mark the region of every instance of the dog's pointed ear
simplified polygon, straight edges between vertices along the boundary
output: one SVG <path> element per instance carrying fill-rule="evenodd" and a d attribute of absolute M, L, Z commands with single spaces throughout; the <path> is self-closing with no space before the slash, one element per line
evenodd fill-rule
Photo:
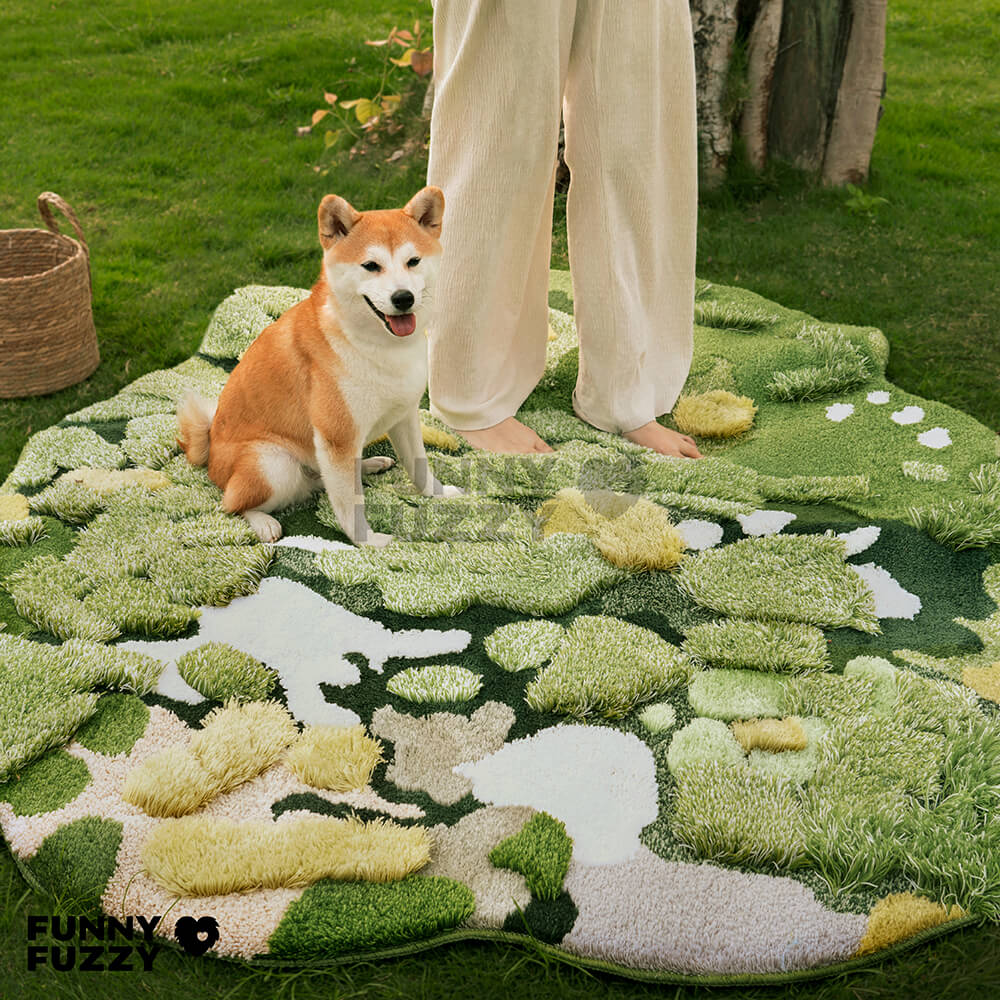
<path fill-rule="evenodd" d="M 426 229 L 436 237 L 440 237 L 442 220 L 445 205 L 443 192 L 439 188 L 432 186 L 427 186 L 420 190 L 407 204 L 402 211 L 415 219 L 420 226 Z"/>
<path fill-rule="evenodd" d="M 361 217 L 361 213 L 357 212 L 345 199 L 335 195 L 327 195 L 322 200 L 318 210 L 318 227 L 321 246 L 326 250 L 348 234 Z"/>

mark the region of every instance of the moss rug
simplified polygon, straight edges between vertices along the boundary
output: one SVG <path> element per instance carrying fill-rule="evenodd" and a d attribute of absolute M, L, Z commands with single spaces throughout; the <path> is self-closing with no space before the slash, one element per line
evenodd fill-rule
<path fill-rule="evenodd" d="M 697 282 L 694 365 L 670 424 L 696 436 L 704 460 L 665 459 L 580 423 L 568 405 L 577 367 L 569 275 L 552 272 L 547 372 L 519 415 L 556 448 L 552 456 L 493 456 L 471 451 L 424 411 L 424 436 L 437 478 L 466 488 L 463 497 L 420 499 L 394 467 L 365 481 L 369 522 L 397 539 L 380 551 L 347 546 L 323 494 L 278 515 L 285 537 L 270 547 L 218 508 L 219 491 L 175 449 L 174 409 L 187 388 L 214 395 L 262 327 L 307 293 L 296 289 L 245 287 L 220 304 L 195 357 L 156 373 L 32 436 L 0 492 L 0 827 L 25 877 L 72 909 L 122 920 L 158 915 L 157 941 L 257 964 L 308 965 L 401 954 L 464 938 L 515 940 L 573 962 L 657 981 L 764 982 L 821 974 L 870 961 L 972 921 L 1000 919 L 1000 469 L 997 435 L 961 412 L 902 392 L 884 378 L 889 346 L 879 330 L 822 323 L 743 290 Z"/>

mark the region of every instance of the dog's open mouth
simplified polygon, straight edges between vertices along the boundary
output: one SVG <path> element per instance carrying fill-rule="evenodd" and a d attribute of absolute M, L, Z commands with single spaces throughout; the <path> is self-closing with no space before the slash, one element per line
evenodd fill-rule
<path fill-rule="evenodd" d="M 386 314 L 377 309 L 367 296 L 363 296 L 366 302 L 372 310 L 381 320 L 386 327 L 395 337 L 407 337 L 414 332 L 416 325 L 415 314 L 409 313 L 394 315 Z"/>

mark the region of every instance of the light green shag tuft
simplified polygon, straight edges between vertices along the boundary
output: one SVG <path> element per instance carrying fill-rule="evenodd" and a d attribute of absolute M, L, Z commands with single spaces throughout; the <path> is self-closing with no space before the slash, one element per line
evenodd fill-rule
<path fill-rule="evenodd" d="M 80 427 L 50 427 L 31 436 L 23 449 L 16 465 L 4 482 L 4 487 L 16 489 L 43 485 L 52 479 L 60 469 L 74 469 L 79 467 L 122 468 L 126 463 L 126 455 L 115 445 L 111 444 L 88 428 Z"/>
<path fill-rule="evenodd" d="M 206 487 L 174 484 L 152 491 L 132 483 L 101 496 L 95 488 L 84 500 L 104 507 L 77 536 L 77 546 L 60 561 L 50 554 L 26 563 L 8 577 L 7 585 L 19 613 L 40 628 L 60 638 L 80 637 L 104 642 L 126 632 L 168 637 L 182 633 L 198 615 L 198 605 L 223 605 L 256 589 L 274 557 L 274 547 L 260 545 L 245 521 L 218 511 L 218 490 Z"/>
<path fill-rule="evenodd" d="M 456 542 L 452 543 L 402 542 L 379 548 L 329 551 L 318 554 L 315 563 L 317 569 L 336 583 L 348 585 L 377 583 L 387 609 L 422 617 L 458 614 L 473 604 L 485 604 L 529 614 L 548 615 L 565 613 L 593 592 L 622 580 L 627 574 L 604 560 L 590 541 L 582 536 L 559 534 L 543 540 L 528 543 Z"/>
<path fill-rule="evenodd" d="M 761 475 L 758 480 L 758 488 L 768 501 L 777 502 L 804 503 L 817 503 L 842 500 L 859 501 L 871 496 L 870 477 L 866 474 L 839 476 L 804 476 L 776 477 Z"/>
<path fill-rule="evenodd" d="M 581 718 L 594 714 L 609 718 L 620 718 L 640 704 L 658 697 L 686 683 L 692 671 L 692 663 L 683 652 L 651 631 L 630 623 L 603 616 L 580 616 L 572 622 L 564 642 L 550 664 L 527 686 L 525 698 L 530 706 L 539 712 L 554 712 Z"/>
<path fill-rule="evenodd" d="M 99 423 L 119 421 L 156 414 L 174 414 L 177 405 L 168 398 L 142 393 L 128 393 L 124 391 L 108 399 L 99 401 L 67 415 L 64 420 L 73 423 Z"/>
<path fill-rule="evenodd" d="M 162 472 L 173 482 L 180 485 L 197 487 L 207 491 L 215 490 L 217 496 L 221 498 L 221 493 L 208 476 L 207 468 L 203 466 L 195 466 L 190 463 L 184 454 L 179 454 L 170 459 L 162 468 Z"/>
<path fill-rule="evenodd" d="M 552 372 L 566 353 L 578 347 L 578 338 L 574 317 L 570 314 L 550 307 L 548 311 L 548 325 L 552 335 L 546 346 L 546 370 Z"/>
<path fill-rule="evenodd" d="M 126 424 L 126 434 L 120 446 L 134 465 L 157 469 L 162 468 L 179 450 L 176 443 L 177 429 L 177 419 L 173 414 L 156 414 L 133 418 Z"/>
<path fill-rule="evenodd" d="M 939 464 L 935 464 L 918 461 L 903 461 L 902 470 L 907 477 L 920 481 L 939 482 L 946 482 L 949 478 L 949 474 L 946 468 Z"/>
<path fill-rule="evenodd" d="M 5 780 L 27 763 L 51 748 L 67 742 L 78 727 L 94 713 L 99 697 L 91 689 L 103 687 L 145 694 L 153 688 L 162 669 L 160 662 L 142 654 L 79 640 L 72 640 L 62 645 L 50 645 L 0 633 L 0 730 L 5 734 L 0 749 L 0 780 Z"/>
<path fill-rule="evenodd" d="M 449 663 L 404 669 L 390 678 L 386 685 L 388 691 L 406 700 L 417 703 L 441 703 L 469 701 L 476 697 L 482 687 L 482 677 L 466 668 Z"/>
<path fill-rule="evenodd" d="M 833 536 L 813 535 L 774 535 L 744 539 L 690 556 L 682 563 L 676 574 L 677 583 L 702 605 L 733 617 L 801 622 L 830 627 L 851 627 L 867 633 L 880 634 L 872 591 L 846 562 L 846 547 L 843 541 Z"/>
<path fill-rule="evenodd" d="M 186 683 L 210 700 L 262 701 L 269 695 L 276 681 L 276 674 L 250 655 L 227 644 L 218 642 L 209 642 L 189 651 L 179 658 L 177 662 L 179 673 Z"/>
<path fill-rule="evenodd" d="M 953 549 L 982 548 L 1000 543 L 1000 497 L 989 494 L 975 495 L 966 498 L 962 497 L 923 508 L 907 507 L 904 517 L 906 521 L 917 529 L 925 532 L 936 541 Z"/>
<path fill-rule="evenodd" d="M 217 398 L 228 379 L 228 372 L 196 355 L 169 369 L 157 370 L 142 376 L 131 383 L 122 390 L 122 394 L 131 395 L 157 396 L 169 400 L 175 404 L 179 403 L 188 392 L 194 391 L 208 398 Z"/>
<path fill-rule="evenodd" d="M 699 857 L 734 864 L 797 866 L 804 857 L 806 848 L 802 832 L 802 809 L 794 789 L 789 783 L 743 766 L 736 767 L 717 761 L 706 761 L 681 768 L 676 776 L 677 787 L 671 827 L 678 840 L 697 851 Z"/>
<path fill-rule="evenodd" d="M 871 712 L 876 700 L 876 679 L 867 672 L 853 672 L 845 675 L 823 673 L 803 674 L 789 679 L 786 688 L 785 703 L 787 712 L 800 716 L 815 716 L 837 718 L 852 718 Z"/>
<path fill-rule="evenodd" d="M 773 752 L 760 749 L 751 750 L 748 759 L 748 766 L 754 771 L 799 786 L 805 785 L 815 774 L 825 747 L 825 741 L 830 725 L 819 718 L 799 718 L 799 724 L 805 733 L 807 742 L 804 749 Z"/>
<path fill-rule="evenodd" d="M 120 635 L 121 629 L 111 620 L 84 606 L 81 599 L 92 589 L 90 578 L 83 572 L 51 555 L 37 557 L 9 575 L 3 583 L 10 593 L 17 611 L 37 627 L 61 639 L 80 638 L 104 643 Z"/>
<path fill-rule="evenodd" d="M 868 361 L 861 352 L 840 330 L 811 325 L 805 327 L 796 338 L 810 345 L 817 355 L 817 364 L 775 373 L 766 387 L 775 399 L 783 401 L 802 401 L 819 399 L 834 393 L 845 392 L 867 382 L 872 376 Z"/>
<path fill-rule="evenodd" d="M 402 481 L 403 473 L 382 473 L 376 484 L 366 490 L 365 513 L 373 530 L 392 534 L 397 540 L 405 541 L 446 542 L 529 541 L 533 535 L 533 522 L 531 516 L 515 504 L 495 498 L 473 495 L 449 497 L 423 497 L 414 493 L 408 481 Z M 318 521 L 334 528 L 340 528 L 325 492 L 318 497 L 315 511 Z M 396 492 L 397 483 L 407 492 Z"/>
<path fill-rule="evenodd" d="M 981 464 L 979 468 L 969 473 L 969 477 L 972 484 L 972 488 L 975 493 L 1000 501 L 1000 461 Z"/>
<path fill-rule="evenodd" d="M 781 317 L 774 313 L 761 307 L 733 302 L 707 301 L 701 302 L 695 301 L 694 323 L 701 326 L 750 333 L 756 333 L 764 328 L 780 321 Z"/>
<path fill-rule="evenodd" d="M 787 673 L 827 669 L 830 664 L 826 640 L 821 630 L 806 624 L 794 622 L 766 622 L 733 618 L 696 625 L 685 630 L 683 649 L 694 658 L 704 663 L 722 667 L 747 668 Z"/>
<path fill-rule="evenodd" d="M 35 516 L 28 517 L 15 520 L 0 520 L 0 545 L 9 546 L 30 546 L 48 536 L 48 531 L 42 518 Z"/>
<path fill-rule="evenodd" d="M 620 436 L 596 428 L 566 411 L 549 408 L 518 412 L 518 420 L 533 430 L 545 441 L 551 445 L 571 441 L 580 441 L 596 443 L 615 450 L 629 450 L 636 447 Z M 627 447 L 622 449 L 619 441 Z"/>
<path fill-rule="evenodd" d="M 787 677 L 751 670 L 711 669 L 695 674 L 688 688 L 688 699 L 693 709 L 700 715 L 723 720 L 780 717 L 789 714 L 787 692 L 790 681 Z"/>
<path fill-rule="evenodd" d="M 490 659 L 505 670 L 512 672 L 539 668 L 554 656 L 564 641 L 566 630 L 556 622 L 533 619 L 527 621 L 513 622 L 500 627 L 484 639 L 483 646 Z"/>
<path fill-rule="evenodd" d="M 79 524 L 90 520 L 104 508 L 104 498 L 98 491 L 87 485 L 60 478 L 40 492 L 29 499 L 30 508 L 37 513 L 50 515 L 71 524 Z"/>
<path fill-rule="evenodd" d="M 872 698 L 870 705 L 872 711 L 887 715 L 894 711 L 897 701 L 897 679 L 901 672 L 883 657 L 859 656 L 853 658 L 844 665 L 843 677 L 867 677 L 873 681 Z"/>
<path fill-rule="evenodd" d="M 672 737 L 667 755 L 667 765 L 676 778 L 682 769 L 697 764 L 713 761 L 740 768 L 745 762 L 744 750 L 736 740 L 729 726 L 717 719 L 697 717 Z"/>
<path fill-rule="evenodd" d="M 216 308 L 199 347 L 199 352 L 210 357 L 233 359 L 240 358 L 260 333 L 283 313 L 309 296 L 309 290 L 284 286 L 275 287 L 252 285 L 238 288 Z"/>
<path fill-rule="evenodd" d="M 669 701 L 647 705 L 639 715 L 639 720 L 648 732 L 655 735 L 659 735 L 670 730 L 676 724 L 676 711 Z"/>

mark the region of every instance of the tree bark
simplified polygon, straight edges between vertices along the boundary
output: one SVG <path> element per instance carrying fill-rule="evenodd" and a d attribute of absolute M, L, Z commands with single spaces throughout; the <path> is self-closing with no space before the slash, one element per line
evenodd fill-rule
<path fill-rule="evenodd" d="M 821 169 L 840 82 L 850 26 L 850 0 L 796 0 L 785 5 L 779 50 L 775 67 L 772 103 L 768 131 L 769 156 L 790 163 L 803 170 L 818 173 Z"/>
<path fill-rule="evenodd" d="M 749 162 L 757 170 L 762 170 L 766 163 L 768 143 L 768 125 L 775 65 L 779 44 L 784 5 L 783 0 L 761 0 L 748 41 L 748 83 L 749 95 L 741 115 L 740 130 L 744 141 Z"/>
<path fill-rule="evenodd" d="M 695 56 L 697 80 L 697 108 L 699 127 L 699 143 L 701 154 L 701 174 L 698 186 L 709 188 L 718 187 L 724 179 L 732 144 L 732 126 L 730 117 L 723 107 L 729 70 L 737 28 L 736 8 L 738 0 L 691 0 L 692 25 L 695 43 Z"/>
<path fill-rule="evenodd" d="M 852 23 L 841 84 L 838 93 L 832 126 L 823 164 L 822 179 L 825 185 L 843 185 L 849 182 L 860 183 L 867 179 L 883 89 L 885 36 L 887 15 L 887 0 L 852 0 Z"/>

